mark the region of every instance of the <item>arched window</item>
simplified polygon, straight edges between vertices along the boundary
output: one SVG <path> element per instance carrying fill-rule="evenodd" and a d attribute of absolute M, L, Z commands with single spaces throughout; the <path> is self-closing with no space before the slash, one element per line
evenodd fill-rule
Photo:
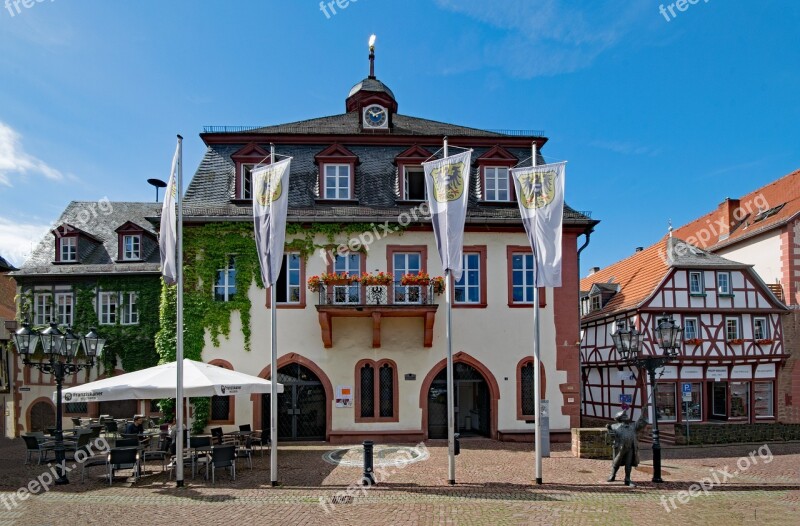
<path fill-rule="evenodd" d="M 398 422 L 399 418 L 397 406 L 398 402 L 397 365 L 391 360 L 383 360 L 376 362 L 369 360 L 360 360 L 356 366 L 356 422 L 371 422 L 375 421 L 388 422 Z"/>
<path fill-rule="evenodd" d="M 517 420 L 523 420 L 530 421 L 534 420 L 535 414 L 534 392 L 535 387 L 533 362 L 533 358 L 524 358 L 517 364 Z M 541 384 L 539 387 L 542 400 L 545 396 L 546 384 L 544 368 L 542 363 L 540 363 L 540 380 Z"/>

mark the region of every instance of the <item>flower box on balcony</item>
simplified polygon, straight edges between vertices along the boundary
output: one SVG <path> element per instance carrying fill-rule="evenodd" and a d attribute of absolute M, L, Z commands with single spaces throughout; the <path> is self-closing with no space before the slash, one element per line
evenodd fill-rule
<path fill-rule="evenodd" d="M 421 272 L 417 274 L 405 274 L 401 279 L 401 285 L 406 286 L 427 286 L 430 284 L 431 280 L 430 276 L 427 273 Z"/>
<path fill-rule="evenodd" d="M 697 345 L 702 344 L 703 340 L 699 338 L 692 338 L 684 340 L 684 343 L 688 345 Z"/>
<path fill-rule="evenodd" d="M 774 340 L 772 339 L 760 339 L 756 340 L 756 343 L 760 345 L 768 345 L 774 343 Z"/>
<path fill-rule="evenodd" d="M 360 276 L 353 276 L 343 273 L 338 274 L 334 273 L 332 274 L 324 273 L 319 276 L 313 276 L 307 280 L 307 286 L 310 291 L 315 292 L 319 291 L 323 285 L 326 286 L 347 286 L 360 281 Z"/>
<path fill-rule="evenodd" d="M 744 343 L 744 339 L 740 338 L 735 338 L 737 339 L 732 339 L 728 340 L 728 343 L 732 345 L 740 345 Z"/>
<path fill-rule="evenodd" d="M 379 272 L 375 274 L 365 273 L 361 276 L 360 281 L 363 285 L 368 286 L 388 286 L 392 284 L 394 280 L 392 273 Z"/>

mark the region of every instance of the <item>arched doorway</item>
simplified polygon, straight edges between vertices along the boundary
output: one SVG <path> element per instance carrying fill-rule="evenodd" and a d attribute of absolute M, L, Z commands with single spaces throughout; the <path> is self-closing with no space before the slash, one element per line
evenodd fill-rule
<path fill-rule="evenodd" d="M 280 441 L 326 440 L 326 430 L 328 401 L 325 388 L 319 377 L 309 368 L 299 363 L 290 363 L 278 369 L 278 382 L 284 385 L 284 392 L 278 395 L 278 437 Z M 270 418 L 270 403 L 268 394 L 263 394 L 261 403 L 262 415 L 261 423 L 264 436 L 269 436 Z"/>
<path fill-rule="evenodd" d="M 55 410 L 53 404 L 48 401 L 38 401 L 31 405 L 30 410 L 30 423 L 28 431 L 30 432 L 35 431 L 46 431 L 48 427 L 55 427 Z"/>
<path fill-rule="evenodd" d="M 478 369 L 466 363 L 459 362 L 454 364 L 455 426 L 455 432 L 460 433 L 462 437 L 469 436 L 492 436 L 491 421 L 492 423 L 490 389 L 487 381 Z M 432 439 L 447 439 L 447 393 L 446 368 L 443 368 L 432 381 L 427 395 L 428 413 L 428 437 Z"/>

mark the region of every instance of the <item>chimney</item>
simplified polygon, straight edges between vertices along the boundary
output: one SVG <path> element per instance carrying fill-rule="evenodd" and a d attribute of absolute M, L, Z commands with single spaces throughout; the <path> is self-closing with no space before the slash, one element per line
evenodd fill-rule
<path fill-rule="evenodd" d="M 720 225 L 720 230 L 718 233 L 719 239 L 724 239 L 728 237 L 738 222 L 742 217 L 737 217 L 739 213 L 740 201 L 737 199 L 726 198 L 724 202 L 719 205 L 719 222 L 715 223 L 716 225 Z"/>
<path fill-rule="evenodd" d="M 636 253 L 641 252 L 643 251 L 644 247 L 638 246 L 640 247 L 636 247 L 635 250 Z"/>
<path fill-rule="evenodd" d="M 590 276 L 600 271 L 600 267 L 592 267 L 589 269 L 589 273 L 588 276 Z"/>

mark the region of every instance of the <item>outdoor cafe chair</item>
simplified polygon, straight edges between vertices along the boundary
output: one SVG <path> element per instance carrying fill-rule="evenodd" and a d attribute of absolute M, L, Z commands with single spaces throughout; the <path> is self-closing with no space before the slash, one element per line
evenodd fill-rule
<path fill-rule="evenodd" d="M 225 435 L 221 427 L 217 427 L 210 430 L 212 438 L 214 445 L 233 444 L 235 445 L 235 437 L 229 435 Z"/>
<path fill-rule="evenodd" d="M 244 443 L 240 445 L 236 449 L 236 456 L 237 460 L 241 458 L 246 458 L 248 462 L 250 468 L 252 471 L 252 437 L 247 434 L 244 438 Z"/>
<path fill-rule="evenodd" d="M 205 478 L 208 479 L 208 472 L 210 466 L 212 483 L 215 484 L 215 472 L 217 468 L 226 468 L 230 469 L 232 478 L 235 482 L 236 474 L 236 445 L 218 445 L 211 448 L 211 455 L 198 460 L 205 468 Z"/>
<path fill-rule="evenodd" d="M 107 471 L 110 485 L 112 484 L 115 471 L 125 469 L 132 469 L 135 482 L 140 477 L 140 458 L 138 448 L 112 448 L 109 454 Z"/>
<path fill-rule="evenodd" d="M 54 451 L 55 444 L 52 442 L 40 442 L 37 437 L 29 434 L 22 436 L 26 446 L 26 455 L 27 453 L 25 464 L 28 464 L 31 460 L 32 453 L 37 453 L 38 457 L 38 464 L 42 464 L 42 460 L 46 460 L 48 451 Z"/>
<path fill-rule="evenodd" d="M 111 436 L 117 437 L 119 429 L 117 422 L 113 420 L 109 420 L 104 422 L 105 430 L 106 437 Z"/>
<path fill-rule="evenodd" d="M 253 431 L 250 424 L 243 424 L 239 426 L 239 432 L 249 434 L 251 441 L 251 446 L 258 446 L 262 457 L 263 457 L 264 448 L 265 444 L 261 431 Z"/>
<path fill-rule="evenodd" d="M 147 460 L 156 459 L 161 460 L 162 466 L 162 473 L 166 468 L 166 462 L 170 455 L 170 450 L 172 439 L 168 436 L 164 436 L 159 439 L 158 450 L 144 451 L 143 454 L 143 460 L 146 464 Z"/>
<path fill-rule="evenodd" d="M 140 444 L 138 436 L 134 435 L 133 437 L 129 438 L 119 438 L 115 440 L 115 448 L 121 448 L 123 447 L 128 448 L 133 447 L 138 448 Z"/>

